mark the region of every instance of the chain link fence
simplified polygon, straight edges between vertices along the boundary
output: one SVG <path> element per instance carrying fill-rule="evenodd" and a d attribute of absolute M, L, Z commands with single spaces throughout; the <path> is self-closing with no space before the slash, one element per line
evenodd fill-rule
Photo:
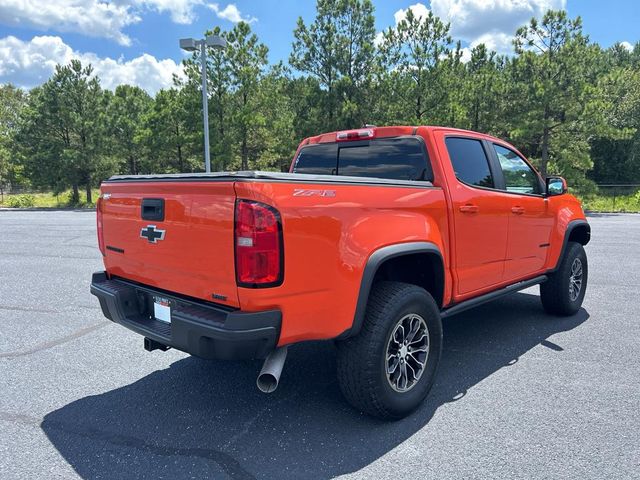
<path fill-rule="evenodd" d="M 598 190 L 598 200 L 600 204 L 609 205 L 612 211 L 623 209 L 627 207 L 637 208 L 640 207 L 640 184 L 597 184 Z"/>
<path fill-rule="evenodd" d="M 597 193 L 577 194 L 582 202 L 583 209 L 586 211 L 607 213 L 605 212 L 627 212 L 640 213 L 640 184 L 630 184 L 602 183 L 597 185 Z"/>

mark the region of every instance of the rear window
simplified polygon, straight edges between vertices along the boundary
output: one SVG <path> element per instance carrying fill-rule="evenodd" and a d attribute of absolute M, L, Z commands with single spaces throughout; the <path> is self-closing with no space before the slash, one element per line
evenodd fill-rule
<path fill-rule="evenodd" d="M 337 164 L 337 144 L 318 144 L 309 146 L 302 148 L 294 164 L 294 173 L 329 175 L 336 174 Z"/>
<path fill-rule="evenodd" d="M 353 176 L 415 181 L 432 180 L 431 168 L 422 144 L 417 138 L 390 138 L 365 141 L 350 142 L 342 144 L 336 143 L 303 147 L 295 162 L 293 172 L 300 173 Z"/>

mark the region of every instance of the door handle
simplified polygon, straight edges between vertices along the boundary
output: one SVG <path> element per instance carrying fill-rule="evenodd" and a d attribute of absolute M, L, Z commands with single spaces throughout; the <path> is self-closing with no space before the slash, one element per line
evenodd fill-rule
<path fill-rule="evenodd" d="M 459 207 L 459 211 L 463 213 L 477 213 L 479 209 L 477 205 L 470 204 L 466 204 Z"/>
<path fill-rule="evenodd" d="M 523 207 L 517 206 L 513 206 L 511 209 L 512 212 L 517 215 L 522 215 L 524 212 L 525 214 L 525 209 Z"/>

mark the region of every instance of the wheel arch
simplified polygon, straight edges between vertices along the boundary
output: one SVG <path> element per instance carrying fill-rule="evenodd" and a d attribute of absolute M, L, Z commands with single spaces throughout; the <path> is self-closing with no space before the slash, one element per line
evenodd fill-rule
<path fill-rule="evenodd" d="M 428 291 L 433 297 L 437 305 L 441 309 L 444 295 L 445 279 L 444 263 L 442 253 L 436 244 L 429 242 L 407 242 L 409 243 L 396 244 L 383 247 L 373 252 L 368 259 L 362 276 L 360 288 L 357 300 L 353 323 L 350 329 L 343 333 L 340 337 L 342 339 L 354 336 L 358 334 L 363 324 L 368 300 L 372 288 L 375 282 L 381 280 L 387 280 L 398 281 L 419 286 Z"/>
<path fill-rule="evenodd" d="M 591 228 L 588 222 L 582 219 L 573 220 L 568 224 L 564 235 L 562 248 L 555 266 L 550 272 L 555 272 L 559 267 L 563 259 L 570 241 L 573 241 L 585 245 L 589 243 L 591 235 Z"/>

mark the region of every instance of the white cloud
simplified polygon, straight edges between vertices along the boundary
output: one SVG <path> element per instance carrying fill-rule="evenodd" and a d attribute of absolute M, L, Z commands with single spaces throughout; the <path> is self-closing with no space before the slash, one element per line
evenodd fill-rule
<path fill-rule="evenodd" d="M 0 23 L 18 26 L 28 25 L 41 30 L 53 29 L 63 32 L 78 32 L 91 36 L 108 38 L 114 40 L 123 45 L 128 45 L 132 42 L 129 37 L 121 31 L 126 27 L 140 21 L 140 17 L 132 11 L 129 5 L 122 3 L 108 3 L 98 0 L 2 0 L 0 4 Z"/>
<path fill-rule="evenodd" d="M 454 40 L 462 40 L 468 43 L 469 47 L 463 49 L 462 61 L 469 61 L 471 48 L 481 43 L 485 43 L 487 47 L 503 54 L 513 54 L 512 39 L 517 28 L 525 24 L 533 17 L 540 17 L 549 9 L 563 9 L 566 5 L 566 0 L 430 0 L 431 11 L 445 22 L 450 23 L 451 27 L 450 32 Z M 425 18 L 429 13 L 429 8 L 421 3 L 416 3 L 404 9 L 400 9 L 394 13 L 395 26 L 406 17 L 407 11 L 411 9 L 416 18 Z M 376 39 L 379 45 L 382 38 L 379 33 Z"/>
<path fill-rule="evenodd" d="M 405 9 L 399 9 L 394 13 L 395 25 L 391 28 L 396 29 L 399 23 L 406 19 L 407 13 L 410 9 L 416 18 L 420 20 L 427 17 L 429 13 L 429 9 L 425 5 L 420 3 L 415 4 L 410 6 Z M 379 47 L 384 43 L 384 32 L 377 32 L 377 33 L 374 39 L 374 46 Z"/>
<path fill-rule="evenodd" d="M 499 53 L 513 53 L 512 40 L 516 29 L 525 24 L 533 17 L 540 17 L 549 9 L 565 9 L 567 0 L 431 0 L 431 6 L 433 13 L 445 21 L 451 23 L 451 33 L 454 38 L 466 41 L 473 45 L 484 42 Z"/>
<path fill-rule="evenodd" d="M 480 44 L 484 44 L 488 50 L 492 50 L 501 53 L 509 53 L 513 51 L 513 36 L 500 32 L 490 32 L 481 35 L 470 43 L 468 47 L 463 47 L 461 50 L 462 53 L 461 60 L 464 64 L 471 60 L 471 53 L 474 47 Z"/>
<path fill-rule="evenodd" d="M 480 44 L 484 44 L 488 50 L 493 50 L 500 53 L 508 53 L 513 52 L 513 35 L 497 31 L 485 33 L 475 39 L 470 43 L 470 47 L 473 48 Z"/>
<path fill-rule="evenodd" d="M 414 16 L 419 19 L 426 18 L 429 13 L 429 9 L 425 5 L 420 3 L 415 4 L 410 6 L 406 9 L 401 9 L 395 12 L 394 17 L 396 26 L 403 20 L 406 18 L 407 11 L 411 10 Z"/>
<path fill-rule="evenodd" d="M 225 8 L 221 9 L 218 3 L 215 3 L 206 5 L 215 12 L 218 17 L 222 19 L 227 20 L 233 23 L 238 23 L 242 21 L 250 24 L 257 21 L 257 18 L 248 16 L 243 18 L 239 10 L 236 5 L 232 3 L 227 5 Z"/>
<path fill-rule="evenodd" d="M 0 0 L 0 23 L 13 26 L 22 26 L 27 25 L 40 30 L 53 30 L 61 32 L 75 32 L 90 36 L 111 39 L 122 45 L 131 45 L 131 39 L 122 31 L 127 27 L 141 21 L 141 15 L 149 10 L 170 14 L 173 21 L 177 23 L 191 23 L 195 18 L 194 8 L 204 4 L 204 0 L 118 0 L 111 2 L 103 0 Z"/>
<path fill-rule="evenodd" d="M 101 83 L 104 88 L 112 89 L 121 84 L 137 85 L 153 95 L 159 90 L 173 86 L 173 75 L 183 76 L 182 66 L 169 59 L 158 60 L 153 56 L 145 53 L 128 61 L 120 59 L 100 58 L 94 54 L 90 53 L 81 55 L 81 60 L 86 63 L 90 63 L 94 66 L 95 72 L 101 79 Z"/>
<path fill-rule="evenodd" d="M 634 48 L 634 47 L 630 42 L 626 41 L 624 41 L 620 42 L 620 44 L 623 48 L 630 52 L 632 52 Z"/>
<path fill-rule="evenodd" d="M 491 31 L 498 31 L 513 35 L 518 27 L 527 22 L 533 17 L 540 17 L 549 9 L 565 9 L 566 0 L 432 0 L 431 4 L 434 14 L 446 21 L 451 22 L 452 33 L 466 40 L 470 41 L 482 34 Z"/>
<path fill-rule="evenodd" d="M 91 63 L 104 88 L 113 89 L 120 84 L 125 83 L 139 86 L 154 95 L 159 89 L 172 86 L 172 74 L 182 75 L 182 67 L 171 59 L 158 60 L 149 54 L 144 54 L 127 61 L 122 59 L 102 58 L 93 53 L 76 52 L 58 36 L 36 36 L 30 41 L 24 41 L 12 36 L 0 39 L 0 83 L 11 83 L 27 88 L 43 83 L 51 76 L 57 64 L 67 64 L 73 59 L 80 59 L 84 65 Z"/>
<path fill-rule="evenodd" d="M 462 54 L 460 59 L 462 63 L 466 63 L 470 61 L 471 59 L 471 51 L 472 49 L 468 47 L 465 47 L 460 50 Z"/>
<path fill-rule="evenodd" d="M 177 23 L 184 24 L 190 24 L 196 17 L 194 10 L 195 7 L 204 5 L 204 0 L 128 0 L 132 5 L 144 8 L 152 9 L 162 13 L 166 12 L 170 13 L 172 20 Z"/>
<path fill-rule="evenodd" d="M 377 32 L 374 38 L 374 40 L 373 42 L 376 47 L 380 47 L 384 41 L 384 33 L 382 32 Z"/>

